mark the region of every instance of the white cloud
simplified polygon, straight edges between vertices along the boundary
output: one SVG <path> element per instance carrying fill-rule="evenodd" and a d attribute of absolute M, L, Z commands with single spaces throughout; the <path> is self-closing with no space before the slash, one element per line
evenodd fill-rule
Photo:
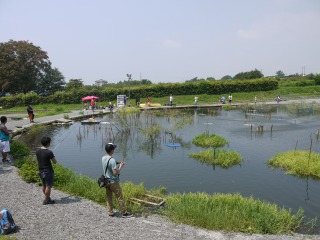
<path fill-rule="evenodd" d="M 162 42 L 162 46 L 166 48 L 180 48 L 181 46 L 182 45 L 178 42 L 174 40 L 168 39 L 167 39 Z"/>

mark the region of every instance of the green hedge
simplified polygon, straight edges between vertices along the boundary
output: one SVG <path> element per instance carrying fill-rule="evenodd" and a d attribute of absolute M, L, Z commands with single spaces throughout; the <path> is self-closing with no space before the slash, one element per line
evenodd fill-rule
<path fill-rule="evenodd" d="M 265 91 L 278 89 L 278 81 L 274 79 L 264 78 L 265 79 L 247 80 L 236 80 L 214 81 L 189 82 L 185 83 L 163 83 L 133 87 L 115 88 L 95 88 L 91 89 L 85 88 L 75 89 L 71 91 L 59 91 L 49 96 L 40 96 L 35 93 L 20 94 L 11 96 L 3 97 L 0 99 L 2 107 L 10 107 L 22 105 L 45 103 L 56 103 L 60 104 L 79 103 L 82 97 L 88 95 L 94 95 L 99 96 L 101 101 L 108 101 L 115 100 L 117 96 L 122 94 L 129 95 L 132 99 L 139 98 L 144 98 L 149 96 L 154 97 L 160 97 L 169 96 L 170 94 L 179 95 L 204 94 L 222 94 L 238 92 Z"/>

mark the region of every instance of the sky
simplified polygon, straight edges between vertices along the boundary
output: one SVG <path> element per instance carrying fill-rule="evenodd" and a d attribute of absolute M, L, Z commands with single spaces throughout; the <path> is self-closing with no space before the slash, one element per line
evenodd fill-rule
<path fill-rule="evenodd" d="M 160 82 L 182 82 L 196 77 L 201 78 L 213 77 L 219 79 L 225 75 L 233 76 L 238 73 L 258 69 L 266 76 L 275 75 L 276 71 L 281 70 L 288 75 L 302 72 L 303 67 L 306 73 L 320 73 L 320 0 L 149 0 L 30 0 L 0 0 L 0 42 L 27 40 L 47 52 L 52 65 L 60 70 L 67 81 L 73 78 L 82 79 L 85 84 L 94 84 L 96 80 L 102 79 L 111 82 L 125 81 L 127 72 L 132 74 L 132 79 L 148 79 L 155 83 Z"/>

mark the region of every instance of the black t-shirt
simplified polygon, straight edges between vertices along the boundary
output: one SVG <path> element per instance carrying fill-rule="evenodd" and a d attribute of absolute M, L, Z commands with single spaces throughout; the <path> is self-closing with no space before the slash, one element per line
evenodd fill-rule
<path fill-rule="evenodd" d="M 53 169 L 52 165 L 51 160 L 52 159 L 55 157 L 52 151 L 48 149 L 44 149 L 42 148 L 38 150 L 37 149 L 36 153 L 38 164 L 38 166 L 39 170 L 48 169 L 52 171 L 53 173 Z"/>

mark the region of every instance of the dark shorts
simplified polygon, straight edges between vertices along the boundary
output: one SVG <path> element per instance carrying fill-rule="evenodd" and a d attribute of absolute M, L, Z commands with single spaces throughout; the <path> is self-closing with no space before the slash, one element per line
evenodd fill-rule
<path fill-rule="evenodd" d="M 53 185 L 54 174 L 51 170 L 47 169 L 42 169 L 44 170 L 40 170 L 39 175 L 42 181 L 43 186 L 47 186 L 52 187 Z"/>

